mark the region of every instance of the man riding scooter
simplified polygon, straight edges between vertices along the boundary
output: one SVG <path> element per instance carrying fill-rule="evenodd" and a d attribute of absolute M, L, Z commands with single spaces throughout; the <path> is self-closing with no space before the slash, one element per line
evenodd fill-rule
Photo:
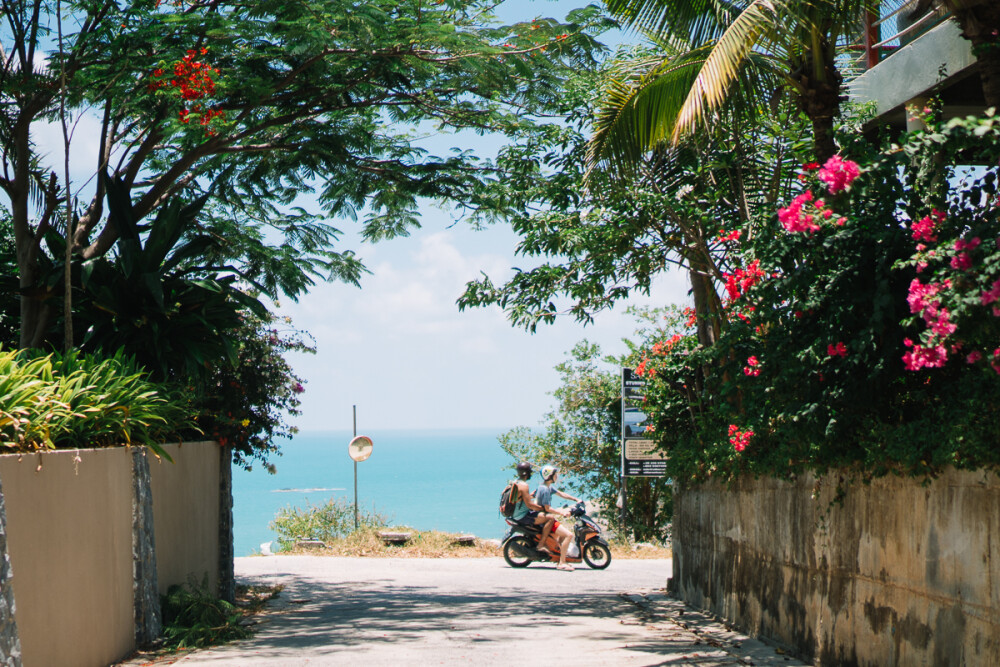
<path fill-rule="evenodd" d="M 537 526 L 545 524 L 543 531 L 555 530 L 556 538 L 560 544 L 559 562 L 557 568 L 561 570 L 574 570 L 573 566 L 566 563 L 566 555 L 572 540 L 572 533 L 567 527 L 556 522 L 556 515 L 569 516 L 567 511 L 550 508 L 552 513 L 543 511 L 543 507 L 534 501 L 529 491 L 528 481 L 531 477 L 533 472 L 530 463 L 522 462 L 515 467 L 519 478 L 515 483 L 518 490 L 518 500 L 511 518 L 522 525 Z M 544 543 L 539 542 L 539 547 L 544 547 Z"/>

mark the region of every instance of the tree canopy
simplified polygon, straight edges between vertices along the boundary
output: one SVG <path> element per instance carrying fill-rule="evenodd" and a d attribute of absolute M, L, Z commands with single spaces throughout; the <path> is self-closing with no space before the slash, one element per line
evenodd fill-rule
<path fill-rule="evenodd" d="M 420 197 L 478 207 L 478 189 L 492 174 L 489 163 L 467 153 L 432 156 L 415 140 L 419 133 L 459 131 L 521 133 L 533 127 L 533 117 L 559 101 L 560 83 L 569 69 L 590 65 L 599 46 L 592 35 L 607 24 L 594 6 L 573 12 L 565 23 L 542 18 L 509 26 L 497 25 L 491 2 L 396 0 L 239 3 L 221 0 L 113 2 L 109 0 L 4 2 L 0 3 L 0 103 L 0 188 L 7 195 L 19 269 L 22 347 L 42 344 L 56 309 L 52 298 L 61 288 L 51 276 L 60 255 L 51 244 L 55 232 L 67 238 L 64 205 L 68 191 L 74 213 L 69 237 L 76 262 L 89 262 L 110 252 L 126 227 L 107 200 L 107 183 L 116 183 L 129 200 L 140 234 L 149 233 L 149 216 L 169 201 L 208 195 L 209 205 L 193 226 L 225 240 L 217 252 L 229 271 L 266 294 L 297 296 L 318 278 L 357 281 L 363 268 L 351 252 L 334 248 L 338 235 L 328 218 L 363 216 L 363 234 L 371 240 L 402 234 L 418 223 L 415 211 Z M 76 118 L 93 118 L 98 149 L 90 156 L 90 180 L 68 184 L 45 168 L 35 142 L 59 116 L 61 104 Z M 308 212 L 293 205 L 301 193 L 315 193 L 321 212 Z"/>

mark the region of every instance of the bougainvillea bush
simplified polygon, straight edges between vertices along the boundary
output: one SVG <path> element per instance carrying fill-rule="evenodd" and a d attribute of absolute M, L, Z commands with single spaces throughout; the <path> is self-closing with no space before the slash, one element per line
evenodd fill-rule
<path fill-rule="evenodd" d="M 799 191 L 765 218 L 749 221 L 730 263 L 740 268 L 725 276 L 727 323 L 717 343 L 707 349 L 673 333 L 648 340 L 641 370 L 651 381 L 646 399 L 662 444 L 670 450 L 672 472 L 678 480 L 741 473 L 789 474 L 802 470 L 856 465 L 868 475 L 900 470 L 928 474 L 944 465 L 991 466 L 1000 463 L 1000 421 L 994 417 L 1000 405 L 1000 231 L 996 183 L 1000 144 L 1000 124 L 993 118 L 954 121 L 908 138 L 906 144 L 874 152 L 866 142 L 844 140 L 842 153 L 823 164 L 802 165 Z M 682 428 L 678 400 L 687 408 L 689 427 Z M 958 166 L 974 161 L 981 166 L 969 169 Z"/>
<path fill-rule="evenodd" d="M 220 359 L 198 389 L 200 414 L 198 425 L 207 436 L 232 449 L 234 462 L 249 470 L 256 461 L 274 473 L 273 457 L 281 454 L 275 439 L 291 437 L 298 430 L 285 421 L 299 414 L 300 396 L 305 390 L 303 380 L 294 373 L 287 355 L 299 353 L 314 353 L 308 335 L 294 328 L 290 320 L 270 314 L 262 317 L 245 310 L 241 316 L 241 325 L 233 334 L 230 340 L 235 349 L 235 359 L 230 363 Z"/>

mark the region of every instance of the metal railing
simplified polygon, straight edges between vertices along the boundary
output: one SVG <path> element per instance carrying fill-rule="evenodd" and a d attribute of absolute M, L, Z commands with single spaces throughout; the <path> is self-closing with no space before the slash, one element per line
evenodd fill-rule
<path fill-rule="evenodd" d="M 871 12 L 864 17 L 862 39 L 860 43 L 852 45 L 852 50 L 862 51 L 856 63 L 870 69 L 891 55 L 896 50 L 949 18 L 950 14 L 937 8 L 934 3 L 923 0 L 911 0 L 904 3 L 882 3 L 881 10 L 878 14 Z M 925 10 L 915 17 L 910 14 L 915 11 Z M 902 26 L 900 19 L 905 19 Z"/>

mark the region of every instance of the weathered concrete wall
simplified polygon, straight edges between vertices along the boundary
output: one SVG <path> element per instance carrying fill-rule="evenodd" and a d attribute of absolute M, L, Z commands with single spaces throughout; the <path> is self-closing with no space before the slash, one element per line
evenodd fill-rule
<path fill-rule="evenodd" d="M 15 617 L 15 603 L 12 587 L 12 575 L 9 556 L 7 550 L 6 527 L 6 515 L 4 505 L 2 482 L 0 482 L 0 667 L 21 667 L 21 653 L 20 644 Z"/>
<path fill-rule="evenodd" d="M 130 451 L 119 448 L 83 451 L 71 450 L 33 454 L 0 456 L 0 468 L 7 518 L 7 546 L 11 561 L 17 625 L 20 637 L 23 664 L 27 667 L 106 665 L 133 650 L 132 523 L 132 461 Z"/>
<path fill-rule="evenodd" d="M 175 463 L 151 458 L 149 463 L 154 522 L 156 560 L 160 594 L 165 593 L 170 585 L 207 582 L 209 591 L 215 594 L 218 586 L 219 541 L 219 526 L 220 446 L 213 442 L 195 442 L 163 446 Z"/>
<path fill-rule="evenodd" d="M 793 647 L 803 656 L 825 665 L 1000 665 L 1000 479 L 997 475 L 950 470 L 925 486 L 909 478 L 887 477 L 868 484 L 845 481 L 842 503 L 836 503 L 841 475 L 803 476 L 791 483 L 771 479 L 741 480 L 730 487 L 716 482 L 680 490 L 675 496 L 672 591 L 688 602 L 726 618 L 746 631 L 766 636 Z"/>
<path fill-rule="evenodd" d="M 0 455 L 0 470 L 7 531 L 0 522 L 0 658 L 6 658 L 3 638 L 8 627 L 3 610 L 17 604 L 9 628 L 16 628 L 25 667 L 96 667 L 118 660 L 159 632 L 159 594 L 172 584 L 207 578 L 214 591 L 218 581 L 219 547 L 219 497 L 220 447 L 210 442 L 166 446 L 175 463 L 157 460 L 142 449 L 67 450 L 20 455 Z M 10 566 L 2 560 L 4 537 Z"/>

